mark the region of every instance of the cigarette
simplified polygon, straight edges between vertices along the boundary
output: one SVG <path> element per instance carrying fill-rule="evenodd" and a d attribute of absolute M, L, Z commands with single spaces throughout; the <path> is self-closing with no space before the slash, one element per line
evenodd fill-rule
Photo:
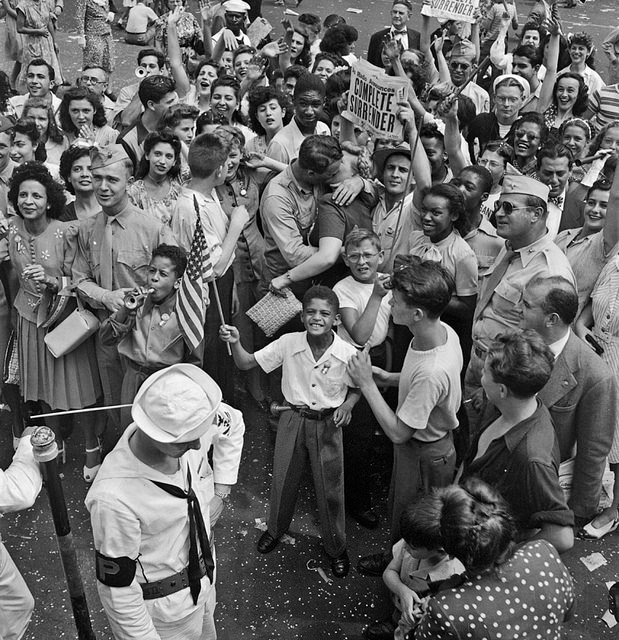
<path fill-rule="evenodd" d="M 470 399 L 464 400 L 462 404 L 465 405 L 471 403 L 473 400 L 473 398 L 468 398 Z"/>

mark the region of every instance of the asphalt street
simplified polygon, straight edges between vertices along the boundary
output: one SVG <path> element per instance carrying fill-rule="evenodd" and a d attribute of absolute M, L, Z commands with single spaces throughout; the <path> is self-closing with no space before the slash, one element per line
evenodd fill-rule
<path fill-rule="evenodd" d="M 216 615 L 220 640 L 292 638 L 302 640 L 360 638 L 364 626 L 385 614 L 387 602 L 381 579 L 364 577 L 353 569 L 347 578 L 328 584 L 306 567 L 309 560 L 315 560 L 328 571 L 328 561 L 321 551 L 314 497 L 308 477 L 301 493 L 289 540 L 267 556 L 259 555 L 254 548 L 267 512 L 273 445 L 266 417 L 242 391 L 239 384 L 238 407 L 244 411 L 247 432 L 238 485 L 216 531 L 218 555 L 218 605 Z M 22 513 L 6 515 L 0 523 L 1 536 L 29 584 L 36 601 L 35 615 L 26 637 L 30 640 L 77 638 L 46 495 L 44 490 L 33 508 Z M 576 583 L 578 598 L 573 619 L 566 626 L 566 638 L 590 640 L 617 639 L 619 626 L 610 631 L 600 619 L 607 608 L 606 582 L 619 580 L 619 531 L 598 542 L 577 541 L 574 548 L 563 557 Z M 102 640 L 112 638 L 96 592 L 91 530 L 84 500 L 87 489 L 81 477 L 83 441 L 79 433 L 74 433 L 68 443 L 68 457 L 63 480 L 76 548 L 96 637 Z M 305 0 L 299 9 L 321 15 L 338 12 L 361 31 L 356 53 L 363 56 L 370 34 L 389 23 L 388 11 L 392 0 Z M 619 21 L 616 0 L 589 1 L 585 4 L 562 12 L 565 31 L 588 30 L 598 44 Z M 58 36 L 64 73 L 73 79 L 81 66 L 81 53 L 76 41 L 73 0 L 67 0 Z M 389 537 L 386 525 L 370 532 L 348 519 L 349 553 L 354 564 L 361 555 L 380 549 Z M 118 41 L 123 33 L 115 30 L 116 69 L 110 86 L 116 91 L 133 80 L 137 48 Z M 385 448 L 377 438 L 373 467 L 368 470 L 374 480 L 374 497 L 377 510 L 385 522 L 387 485 Z M 11 458 L 10 415 L 0 413 L 0 464 L 5 469 Z M 607 563 L 590 572 L 580 559 L 597 551 Z M 265 0 L 262 13 L 276 26 L 281 16 L 281 9 Z M 532 0 L 517 0 L 519 12 L 526 15 L 532 5 Z M 598 71 L 606 78 L 604 55 L 599 53 Z M 0 51 L 3 51 L 4 24 L 0 22 Z M 8 71 L 8 61 L 0 55 L 0 67 Z"/>

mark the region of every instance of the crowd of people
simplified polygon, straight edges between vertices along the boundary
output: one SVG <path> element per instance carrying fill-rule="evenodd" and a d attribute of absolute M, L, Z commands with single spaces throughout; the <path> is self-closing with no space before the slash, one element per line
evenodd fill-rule
<path fill-rule="evenodd" d="M 524 21 L 514 1 L 485 0 L 468 23 L 414 14 L 409 0 L 395 0 L 389 10 L 391 25 L 367 38 L 367 59 L 386 75 L 407 79 L 407 95 L 394 108 L 403 139 L 351 120 L 347 110 L 355 43 L 363 36 L 341 16 L 291 12 L 270 34 L 259 28 L 261 1 L 226 0 L 222 4 L 125 0 L 118 12 L 109 0 L 80 0 L 76 9 L 84 63 L 76 80 L 62 74 L 56 25 L 62 0 L 3 0 L 11 74 L 0 73 L 0 350 L 4 355 L 2 394 L 11 410 L 15 456 L 0 485 L 2 512 L 31 505 L 42 484 L 30 443 L 32 415 L 48 412 L 62 463 L 68 444 L 83 438 L 85 483 L 96 551 L 98 592 L 116 638 L 215 639 L 215 557 L 211 532 L 237 480 L 245 429 L 237 398 L 240 384 L 263 410 L 275 405 L 273 470 L 267 527 L 256 544 L 258 553 L 272 553 L 292 524 L 300 481 L 309 467 L 316 495 L 322 541 L 334 577 L 349 574 L 345 515 L 371 530 L 379 527 L 369 472 L 377 433 L 393 447 L 387 538 L 375 537 L 382 550 L 360 558 L 357 569 L 382 578 L 393 595 L 394 614 L 364 630 L 367 640 L 500 636 L 498 630 L 556 638 L 574 603 L 572 580 L 559 555 L 574 546 L 574 534 L 596 540 L 619 529 L 619 167 L 618 30 L 603 43 L 609 69 L 596 72 L 591 35 L 564 32 L 557 4 L 538 3 Z M 3 569 L 14 584 L 11 615 L 0 615 L 0 637 L 22 637 L 33 609 L 32 597 L 3 546 Z M 112 28 L 136 48 L 136 81 L 114 93 Z M 246 313 L 267 295 L 274 309 L 286 301 L 301 308 L 267 336 Z M 185 287 L 206 271 L 212 283 L 198 286 L 203 308 L 197 342 L 187 327 Z M 66 334 L 71 317 L 89 312 L 97 328 L 78 338 Z"/>

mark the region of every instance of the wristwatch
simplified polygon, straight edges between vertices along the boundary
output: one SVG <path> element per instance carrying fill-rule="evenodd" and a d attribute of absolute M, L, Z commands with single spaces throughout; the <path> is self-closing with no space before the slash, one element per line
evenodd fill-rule
<path fill-rule="evenodd" d="M 223 502 L 227 502 L 230 496 L 230 493 L 224 493 L 220 491 L 216 490 L 215 489 L 214 494 L 214 495 L 220 498 Z"/>

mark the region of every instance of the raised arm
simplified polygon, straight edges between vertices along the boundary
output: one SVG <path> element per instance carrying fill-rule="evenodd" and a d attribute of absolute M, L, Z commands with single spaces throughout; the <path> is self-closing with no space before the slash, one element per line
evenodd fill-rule
<path fill-rule="evenodd" d="M 466 160 L 463 153 L 461 144 L 462 138 L 458 125 L 457 111 L 458 107 L 458 100 L 455 99 L 445 117 L 445 132 L 444 136 L 445 146 L 449 161 L 449 165 L 452 171 L 455 177 L 469 164 Z"/>
<path fill-rule="evenodd" d="M 546 64 L 547 70 L 542 85 L 538 107 L 538 111 L 542 113 L 552 105 L 553 90 L 557 75 L 558 62 L 560 46 L 560 38 L 561 30 L 558 16 L 554 15 L 548 19 L 548 28 L 550 35 Z"/>
<path fill-rule="evenodd" d="M 178 6 L 169 14 L 168 21 L 168 52 L 169 62 L 173 77 L 176 83 L 176 87 L 179 98 L 183 98 L 189 91 L 191 86 L 182 59 L 182 54 L 178 38 L 177 25 L 183 11 L 182 6 Z"/>
<path fill-rule="evenodd" d="M 398 116 L 400 120 L 404 125 L 411 148 L 414 152 L 411 159 L 412 160 L 411 169 L 416 185 L 413 202 L 416 207 L 421 208 L 421 193 L 432 185 L 431 168 L 428 159 L 422 144 L 417 140 L 418 136 L 418 130 L 416 125 L 414 111 L 410 108 L 408 103 L 400 103 L 400 110 Z"/>

